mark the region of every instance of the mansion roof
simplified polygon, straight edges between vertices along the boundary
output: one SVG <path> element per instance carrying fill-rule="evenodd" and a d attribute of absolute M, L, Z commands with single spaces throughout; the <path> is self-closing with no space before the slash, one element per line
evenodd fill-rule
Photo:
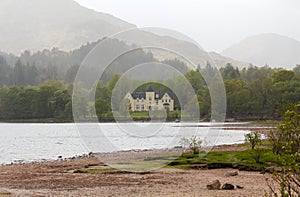
<path fill-rule="evenodd" d="M 146 92 L 133 92 L 131 95 L 133 98 L 134 99 L 146 99 Z M 155 92 L 155 98 L 153 99 L 158 100 L 162 99 L 162 98 L 166 92 L 164 92 L 158 91 L 160 92 Z M 167 94 L 172 98 L 170 99 L 174 99 L 174 93 L 172 92 L 167 92 Z"/>

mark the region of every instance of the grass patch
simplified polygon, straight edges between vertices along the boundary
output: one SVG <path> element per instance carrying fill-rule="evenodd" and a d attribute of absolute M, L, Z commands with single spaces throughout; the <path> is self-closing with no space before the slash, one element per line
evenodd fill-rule
<path fill-rule="evenodd" d="M 139 112 L 131 112 L 130 114 L 133 119 L 140 119 L 144 118 L 145 119 L 149 118 L 149 115 L 147 111 L 143 111 Z"/>
<path fill-rule="evenodd" d="M 269 167 L 275 163 L 279 163 L 278 158 L 272 151 L 271 149 L 265 149 L 261 148 L 260 150 L 261 158 L 258 164 L 255 160 L 254 156 L 255 152 L 253 150 L 235 151 L 211 151 L 204 155 L 193 155 L 193 153 L 185 153 L 180 157 L 171 162 L 168 166 L 178 168 L 184 169 L 207 168 L 234 168 L 254 170 L 264 170 Z"/>
<path fill-rule="evenodd" d="M 75 170 L 74 173 L 89 173 L 93 174 L 104 173 L 112 173 L 121 172 L 117 169 L 113 168 L 90 168 L 88 169 L 83 169 Z"/>
<path fill-rule="evenodd" d="M 130 112 L 131 117 L 132 119 L 137 121 L 142 120 L 150 120 L 149 112 L 145 111 L 137 111 L 135 112 Z M 181 115 L 181 112 L 179 111 L 169 111 L 166 118 L 167 118 L 167 121 L 175 121 L 176 119 L 180 119 Z"/>
<path fill-rule="evenodd" d="M 266 140 L 264 140 L 260 142 L 257 146 L 262 147 L 268 147 L 272 145 L 270 141 Z M 244 142 L 246 143 L 238 144 L 239 147 L 251 147 L 251 143 L 249 142 Z"/>
<path fill-rule="evenodd" d="M 273 126 L 279 125 L 280 122 L 276 121 L 252 121 L 254 122 L 250 122 L 247 124 L 261 125 L 275 125 Z"/>

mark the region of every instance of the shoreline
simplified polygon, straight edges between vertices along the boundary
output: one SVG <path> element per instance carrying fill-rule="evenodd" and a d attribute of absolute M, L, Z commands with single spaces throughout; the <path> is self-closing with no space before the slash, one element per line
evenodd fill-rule
<path fill-rule="evenodd" d="M 137 172 L 115 171 L 109 166 L 102 161 L 102 157 L 96 154 L 92 153 L 74 158 L 61 159 L 53 161 L 39 162 L 24 164 L 17 164 L 0 166 L 0 197 L 1 191 L 5 191 L 13 196 L 91 196 L 164 196 L 183 196 L 181 195 L 191 196 L 263 196 L 267 190 L 267 185 L 266 178 L 271 179 L 272 175 L 254 171 L 246 171 L 232 168 L 202 169 L 194 169 L 188 170 L 166 167 L 143 173 Z M 244 189 L 224 190 L 208 190 L 205 185 L 216 179 L 220 180 L 223 185 L 226 182 L 242 186 Z M 234 145 L 222 145 L 216 147 L 213 151 L 245 149 L 249 147 Z M 239 174 L 236 176 L 226 176 L 227 172 L 235 171 Z M 94 173 L 92 169 L 97 169 L 98 173 Z M 90 170 L 90 173 L 84 173 Z"/>
<path fill-rule="evenodd" d="M 119 151 L 107 152 L 93 152 L 85 153 L 80 155 L 76 155 L 69 157 L 65 157 L 58 156 L 58 158 L 54 159 L 44 159 L 33 161 L 17 161 L 5 164 L 0 164 L 0 167 L 6 166 L 19 165 L 41 164 L 56 162 L 66 161 L 66 162 L 79 159 L 87 159 L 91 157 L 96 157 L 100 158 L 105 157 L 103 158 L 114 156 L 119 156 L 123 154 L 127 155 L 132 153 L 135 154 L 142 154 L 155 153 L 159 154 L 163 153 L 174 152 L 182 153 L 184 151 L 184 147 L 179 146 L 178 147 L 162 149 L 135 149 Z M 244 142 L 243 143 L 225 144 L 210 146 L 203 148 L 203 150 L 208 152 L 211 151 L 230 151 L 245 150 L 249 148 L 248 146 L 243 146 Z"/>
<path fill-rule="evenodd" d="M 0 120 L 0 123 L 50 123 L 74 123 L 76 122 L 72 119 L 59 119 L 51 118 L 48 118 L 44 119 L 23 119 L 3 120 L 5 119 Z M 281 121 L 275 120 L 264 120 L 250 119 L 246 119 L 238 120 L 240 119 L 234 120 L 230 119 L 226 119 L 223 123 L 229 124 L 232 123 L 246 123 L 250 124 L 263 125 L 276 124 L 280 122 Z M 116 121 L 100 121 L 102 120 L 96 121 L 86 120 L 82 120 L 78 123 L 116 123 Z M 142 123 L 144 122 L 147 123 L 151 122 L 151 120 L 135 120 L 133 122 Z M 200 123 L 213 122 L 208 120 L 210 119 L 204 119 L 204 122 L 203 120 L 195 121 L 194 122 Z M 176 123 L 176 122 L 175 118 L 174 120 L 167 120 L 164 122 L 171 123 Z M 124 122 L 120 122 L 122 123 L 126 123 L 126 121 Z M 133 123 L 131 122 L 129 122 L 129 123 Z"/>
<path fill-rule="evenodd" d="M 177 146 L 173 148 L 157 149 L 135 149 L 118 151 L 108 152 L 93 152 L 85 153 L 80 155 L 76 155 L 69 157 L 63 157 L 59 156 L 55 159 L 42 159 L 34 161 L 26 161 L 22 160 L 18 161 L 13 161 L 9 163 L 5 164 L 6 163 L 0 164 L 0 167 L 3 166 L 19 165 L 36 164 L 41 164 L 50 162 L 69 161 L 80 159 L 88 158 L 91 156 L 104 157 L 108 157 L 116 155 L 136 153 L 139 154 L 139 153 L 144 154 L 153 153 L 162 154 L 160 153 L 175 152 L 182 153 L 185 149 L 181 146 Z M 240 146 L 245 143 L 241 143 L 227 144 L 223 144 L 212 146 L 204 147 L 203 150 L 206 151 L 215 151 L 236 150 L 244 150 L 248 147 L 246 146 Z"/>
<path fill-rule="evenodd" d="M 205 127 L 213 129 L 215 128 L 224 130 L 247 130 L 251 132 L 257 131 L 263 134 L 265 134 L 272 129 L 277 128 L 273 125 L 249 124 L 244 122 L 242 122 L 244 123 L 238 122 L 240 123 L 227 123 L 224 125 L 213 127 L 209 124 L 205 123 L 202 125 L 198 123 L 194 123 L 189 124 L 189 123 L 181 125 L 183 127 L 188 127 L 192 126 L 201 127 Z M 69 155 L 68 157 L 64 157 L 60 155 L 59 154 L 49 159 L 50 158 L 41 158 L 37 160 L 35 159 L 25 160 L 27 159 L 21 160 L 14 160 L 8 161 L 5 163 L 1 163 L 0 166 L 6 165 L 17 164 L 37 163 L 42 162 L 46 162 L 59 160 L 63 159 L 67 160 L 69 159 L 73 159 L 77 157 L 83 157 L 88 154 L 90 153 L 87 152 L 83 152 L 79 154 Z M 237 146 L 240 144 L 244 143 L 244 141 L 236 141 L 233 143 L 227 144 L 225 143 L 219 144 L 212 147 L 204 147 L 207 149 L 214 149 L 218 150 L 220 146 L 227 147 Z M 152 151 L 165 152 L 165 150 L 163 149 L 157 149 L 153 148 L 155 149 L 143 149 L 120 151 L 121 153 L 124 152 L 137 152 Z M 119 153 L 109 152 L 107 153 L 100 153 L 103 154 L 117 154 Z M 180 148 L 180 146 L 176 146 L 168 149 L 176 149 Z M 173 126 L 177 126 L 174 122 Z M 230 149 L 232 148 L 227 148 Z"/>
<path fill-rule="evenodd" d="M 215 128 L 225 130 L 247 130 L 251 132 L 253 132 L 257 131 L 263 134 L 267 134 L 270 129 L 272 129 L 277 128 L 273 125 L 249 124 L 244 122 L 243 122 L 233 124 L 229 123 L 220 127 L 216 126 L 217 127 L 213 127 L 210 125 L 183 125 L 180 127 L 205 127 L 213 129 Z M 12 161 L 8 163 L 4 163 L 0 164 L 0 166 L 7 165 L 35 163 L 42 163 L 55 161 L 60 160 L 67 160 L 84 157 L 92 153 L 93 152 L 87 152 L 83 154 L 75 154 L 74 156 L 64 157 L 57 155 L 57 158 L 49 159 L 43 159 L 27 161 L 22 160 L 18 161 L 19 160 Z M 136 149 L 120 151 L 101 153 L 94 153 L 92 154 L 105 155 L 111 155 L 123 153 L 134 152 L 156 151 L 159 152 L 166 152 L 166 150 L 172 150 L 181 148 L 183 147 L 177 146 L 176 146 L 172 148 L 162 149 Z M 239 147 L 239 145 L 244 143 L 244 141 L 240 141 L 242 142 L 237 142 L 230 144 L 225 144 L 227 143 L 217 145 L 210 147 L 205 147 L 206 150 L 218 150 L 223 149 L 219 147 L 227 147 L 228 151 L 233 149 L 229 147 L 235 147 L 233 146 Z"/>

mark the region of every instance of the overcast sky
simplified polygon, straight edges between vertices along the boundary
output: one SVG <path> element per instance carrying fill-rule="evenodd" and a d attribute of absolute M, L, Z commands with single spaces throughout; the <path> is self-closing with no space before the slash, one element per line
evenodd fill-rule
<path fill-rule="evenodd" d="M 109 13 L 117 17 L 141 27 L 162 27 L 176 30 L 185 34 L 197 41 L 205 50 L 220 52 L 231 45 L 238 42 L 246 37 L 262 33 L 275 33 L 291 37 L 300 40 L 300 0 L 75 0 L 84 6 L 98 11 Z"/>

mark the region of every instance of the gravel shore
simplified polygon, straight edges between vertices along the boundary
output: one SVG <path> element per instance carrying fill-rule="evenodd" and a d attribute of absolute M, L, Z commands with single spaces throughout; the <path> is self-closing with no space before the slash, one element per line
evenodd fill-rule
<path fill-rule="evenodd" d="M 194 170 L 186 170 L 167 168 L 163 168 L 153 171 L 145 173 L 119 172 L 87 173 L 74 173 L 81 169 L 97 168 L 98 169 L 110 168 L 100 161 L 99 156 L 89 155 L 91 156 L 80 157 L 72 159 L 44 162 L 40 163 L 18 164 L 8 165 L 0 167 L 0 196 L 264 196 L 269 191 L 266 179 L 271 179 L 271 174 L 261 174 L 260 172 L 238 171 L 238 176 L 225 176 L 226 172 L 234 170 L 232 169 Z M 208 183 L 216 179 L 220 180 L 221 184 L 228 183 L 241 186 L 244 189 L 224 190 L 209 190 L 205 187 Z M 233 149 L 235 146 L 224 146 L 217 149 Z"/>

